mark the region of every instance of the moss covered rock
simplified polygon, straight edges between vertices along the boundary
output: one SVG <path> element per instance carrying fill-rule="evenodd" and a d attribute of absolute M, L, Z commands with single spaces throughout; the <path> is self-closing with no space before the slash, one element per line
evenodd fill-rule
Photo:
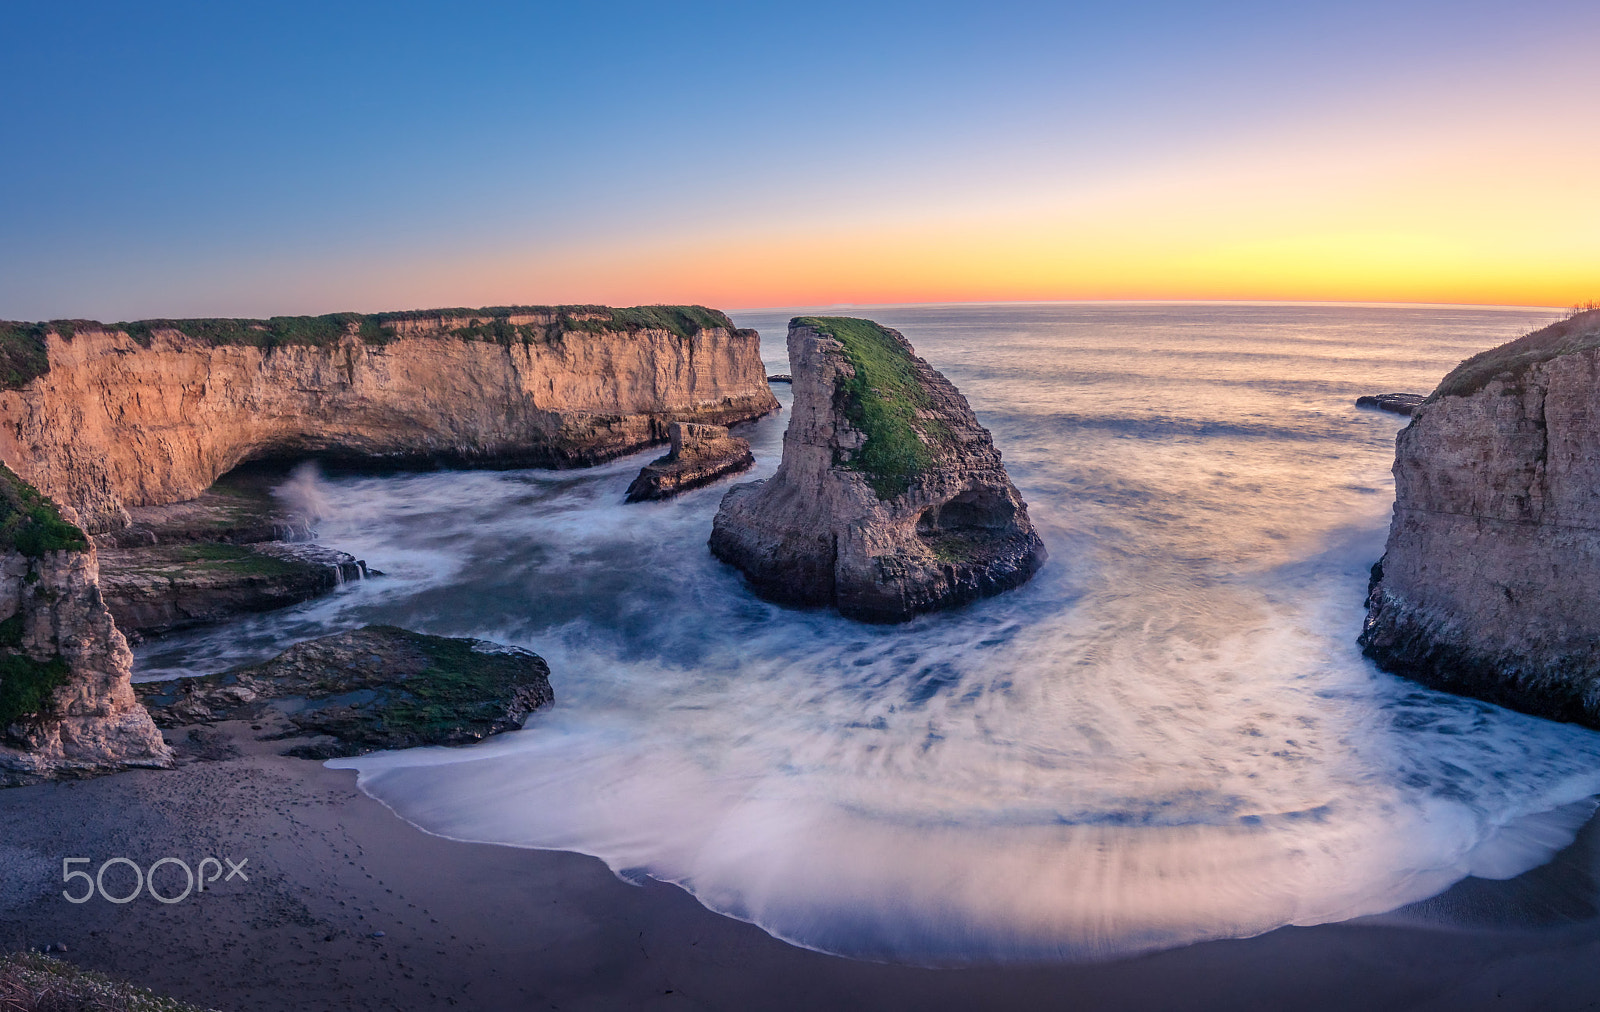
<path fill-rule="evenodd" d="M 214 675 L 138 684 L 136 690 L 160 726 L 169 727 L 241 719 L 272 724 L 275 737 L 322 739 L 293 747 L 286 753 L 306 758 L 326 758 L 425 745 L 460 745 L 520 727 L 530 712 L 553 701 L 546 662 L 530 651 L 480 640 L 431 636 L 391 626 L 373 626 L 299 643 L 270 661 Z"/>

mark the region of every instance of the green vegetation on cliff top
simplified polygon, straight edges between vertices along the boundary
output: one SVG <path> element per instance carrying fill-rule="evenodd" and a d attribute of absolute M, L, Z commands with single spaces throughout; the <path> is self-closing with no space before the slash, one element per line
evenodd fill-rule
<path fill-rule="evenodd" d="M 835 404 L 852 426 L 866 435 L 866 442 L 852 460 L 839 462 L 860 471 L 881 501 L 906 493 L 913 479 L 934 463 L 929 442 L 939 443 L 948 435 L 941 423 L 919 417 L 919 409 L 928 409 L 930 402 L 908 347 L 881 326 L 869 320 L 838 317 L 798 317 L 793 322 L 837 339 L 856 374 L 852 378 L 841 377 L 835 391 Z"/>
<path fill-rule="evenodd" d="M 54 503 L 4 465 L 0 463 L 0 547 L 9 547 L 29 557 L 38 557 L 47 552 L 61 550 L 82 551 L 88 548 L 87 538 L 79 528 L 65 521 Z"/>
<path fill-rule="evenodd" d="M 1534 366 L 1564 355 L 1600 348 L 1600 309 L 1589 309 L 1503 345 L 1481 353 L 1462 362 L 1444 378 L 1429 400 L 1447 396 L 1467 396 L 1478 391 L 1496 378 L 1516 378 Z"/>
<path fill-rule="evenodd" d="M 706 328 L 735 328 L 723 312 L 699 306 L 651 306 L 627 308 L 592 306 L 506 306 L 475 309 L 455 308 L 369 314 L 338 313 L 315 316 L 284 316 L 267 319 L 156 319 L 104 325 L 94 321 L 57 321 L 34 323 L 0 321 L 0 389 L 18 389 L 49 370 L 45 338 L 51 331 L 70 340 L 78 329 L 121 330 L 147 348 L 155 331 L 172 330 L 211 345 L 239 345 L 261 347 L 334 345 L 351 333 L 371 344 L 382 344 L 396 338 L 396 322 L 444 319 L 446 332 L 463 339 L 505 344 L 552 340 L 567 332 L 664 330 L 683 338 Z M 554 319 L 551 325 L 509 323 L 512 316 L 546 316 Z M 459 326 L 451 326 L 451 318 L 462 318 Z"/>

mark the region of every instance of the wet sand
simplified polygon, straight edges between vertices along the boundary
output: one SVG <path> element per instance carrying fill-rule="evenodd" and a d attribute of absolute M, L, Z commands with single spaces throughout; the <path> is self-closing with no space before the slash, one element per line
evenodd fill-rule
<path fill-rule="evenodd" d="M 1281 929 L 1253 939 L 1212 942 L 1112 963 L 932 969 L 867 963 L 799 949 L 747 924 L 709 912 L 679 888 L 656 882 L 631 885 L 588 856 L 452 842 L 420 832 L 356 790 L 354 773 L 277 755 L 283 744 L 257 742 L 246 725 L 220 725 L 208 748 L 240 755 L 181 767 L 0 791 L 0 945 L 7 949 L 65 943 L 67 959 L 217 1009 L 727 1009 L 1579 1009 L 1600 1007 L 1600 919 L 1591 902 L 1600 837 L 1594 824 L 1554 862 L 1509 884 L 1464 883 L 1423 910 L 1447 909 L 1455 927 L 1424 927 L 1395 916 L 1342 924 Z M 62 898 L 62 857 L 89 857 L 91 873 L 109 857 L 126 856 L 145 868 L 169 855 L 195 865 L 206 855 L 246 862 L 244 874 L 168 906 L 143 895 L 121 906 L 96 897 L 78 906 Z M 113 867 L 105 881 L 113 895 L 132 888 L 132 872 Z M 158 883 L 168 896 L 183 891 L 183 873 L 168 865 Z"/>

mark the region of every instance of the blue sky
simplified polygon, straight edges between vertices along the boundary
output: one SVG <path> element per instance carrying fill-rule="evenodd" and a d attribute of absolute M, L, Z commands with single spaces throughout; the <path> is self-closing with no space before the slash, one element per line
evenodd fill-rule
<path fill-rule="evenodd" d="M 1097 297 L 1124 275 L 1134 295 L 1260 296 L 1269 257 L 1218 252 L 1211 263 L 1241 265 L 1208 281 L 1203 243 L 1184 261 L 1158 255 L 1216 226 L 1178 220 L 1226 204 L 1228 222 L 1257 222 L 1228 249 L 1305 241 L 1307 223 L 1334 179 L 1267 207 L 1239 177 L 1264 160 L 1320 165 L 1319 144 L 1358 154 L 1351 172 L 1398 157 L 1418 127 L 1438 127 L 1431 145 L 1461 144 L 1463 162 L 1538 141 L 1543 130 L 1593 133 L 1595 4 L 976 4 L 42 3 L 11 1 L 0 12 L 7 53 L 0 118 L 9 156 L 0 160 L 0 317 L 33 318 L 313 312 L 489 302 L 701 301 L 748 305 L 842 297 Z M 1079 264 L 1115 225 L 1083 209 L 1098 202 L 1167 208 L 1153 220 L 1118 212 L 1150 240 L 1093 289 Z M 940 262 L 878 270 L 879 248 L 918 242 L 950 251 Z M 1593 274 L 1600 252 L 1581 241 L 1560 260 L 1580 279 Z M 1399 249 L 1461 249 L 1473 236 L 1431 243 L 1423 222 Z M 834 276 L 814 269 L 833 236 L 840 266 Z M 1055 232 L 1029 231 L 1034 211 L 1061 216 Z M 1173 194 L 1171 180 L 1209 173 L 1210 182 Z M 1589 166 L 1596 145 L 1579 139 L 1577 158 Z M 1580 185 L 1531 180 L 1542 193 Z M 1404 210 L 1406 193 L 1383 196 Z"/>

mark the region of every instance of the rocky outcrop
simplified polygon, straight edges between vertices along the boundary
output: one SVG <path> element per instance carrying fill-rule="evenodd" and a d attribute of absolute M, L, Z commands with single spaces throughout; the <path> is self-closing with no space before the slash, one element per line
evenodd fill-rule
<path fill-rule="evenodd" d="M 102 551 L 102 595 L 119 628 L 127 634 L 155 635 L 248 613 L 272 610 L 306 601 L 369 575 L 365 562 L 346 553 L 316 544 L 274 541 L 245 545 L 204 542 L 182 543 L 127 550 L 109 549 Z"/>
<path fill-rule="evenodd" d="M 724 476 L 746 470 L 754 464 L 754 458 L 748 440 L 730 436 L 727 427 L 702 424 L 673 422 L 669 429 L 671 452 L 643 468 L 627 491 L 626 502 L 635 502 L 668 498 L 681 492 L 708 484 Z"/>
<path fill-rule="evenodd" d="M 1361 645 L 1380 666 L 1433 687 L 1474 696 L 1531 713 L 1600 727 L 1600 313 L 1590 311 L 1467 361 L 1448 376 L 1397 437 L 1395 510 L 1385 556 L 1374 569 Z"/>
<path fill-rule="evenodd" d="M 779 470 L 768 480 L 735 486 L 722 500 L 709 545 L 715 556 L 740 568 L 760 595 L 785 603 L 836 606 L 845 616 L 889 623 L 1019 586 L 1037 570 L 1047 554 L 990 438 L 955 387 L 918 357 L 903 335 L 865 320 L 811 317 L 790 322 L 788 349 L 794 381 L 794 402 Z"/>
<path fill-rule="evenodd" d="M 90 533 L 113 532 L 130 524 L 126 507 L 179 502 L 199 496 L 217 477 L 245 460 L 315 454 L 391 464 L 570 466 L 591 464 L 662 441 L 672 420 L 727 424 L 760 416 L 778 407 L 765 379 L 756 332 L 736 329 L 724 314 L 700 308 L 517 307 L 501 309 L 247 320 L 152 321 L 107 326 L 96 323 L 0 324 L 0 406 L 0 458 L 56 501 L 75 507 Z"/>
<path fill-rule="evenodd" d="M 134 524 L 119 531 L 98 535 L 101 592 L 120 630 L 132 639 L 296 604 L 375 574 L 350 554 L 312 543 L 316 490 L 313 470 L 303 468 L 287 479 L 281 470 L 251 468 L 228 474 L 195 500 L 170 505 L 129 508 Z M 281 498 L 274 491 L 280 484 L 300 494 Z"/>
<path fill-rule="evenodd" d="M 465 744 L 521 726 L 529 713 L 554 701 L 545 661 L 527 650 L 478 640 L 430 636 L 388 626 L 374 626 L 299 643 L 268 662 L 216 675 L 139 684 L 138 692 L 163 728 L 244 719 L 262 724 L 269 737 L 321 739 L 291 747 L 286 754 L 322 759 L 383 749 Z"/>
<path fill-rule="evenodd" d="M 0 786 L 60 776 L 83 775 L 132 767 L 165 767 L 173 757 L 144 709 L 136 700 L 129 680 L 133 657 L 104 604 L 98 586 L 96 549 L 71 520 L 11 472 L 0 466 L 0 737 Z"/>
<path fill-rule="evenodd" d="M 1424 395 L 1407 393 L 1385 393 L 1381 394 L 1360 396 L 1355 402 L 1356 407 L 1373 408 L 1407 416 L 1412 415 L 1417 407 L 1426 399 Z"/>

